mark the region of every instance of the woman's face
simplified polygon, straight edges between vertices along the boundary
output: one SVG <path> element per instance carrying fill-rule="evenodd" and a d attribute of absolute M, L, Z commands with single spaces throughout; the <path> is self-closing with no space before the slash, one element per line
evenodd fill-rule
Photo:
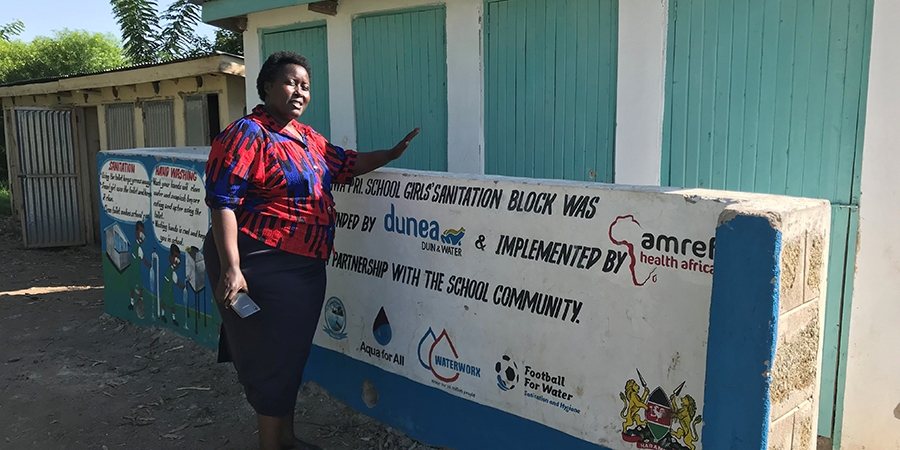
<path fill-rule="evenodd" d="M 271 82 L 266 83 L 265 87 L 266 97 L 265 104 L 269 113 L 284 122 L 299 118 L 308 106 L 310 99 L 310 79 L 306 69 L 296 64 L 287 64 L 282 66 L 280 71 Z"/>

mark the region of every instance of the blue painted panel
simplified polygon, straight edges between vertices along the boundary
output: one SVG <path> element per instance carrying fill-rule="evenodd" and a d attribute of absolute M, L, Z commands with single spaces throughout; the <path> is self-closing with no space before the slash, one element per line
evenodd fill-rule
<path fill-rule="evenodd" d="M 485 173 L 514 176 L 613 182 L 616 93 L 618 0 L 488 0 L 485 5 L 484 47 L 485 95 Z"/>
<path fill-rule="evenodd" d="M 445 17 L 445 7 L 440 6 L 358 17 L 352 22 L 354 87 L 358 148 L 364 151 L 391 148 L 413 128 L 421 127 L 420 133 L 403 157 L 391 163 L 389 167 L 441 171 L 447 171 L 447 71 Z"/>
<path fill-rule="evenodd" d="M 708 339 L 706 384 L 704 396 L 702 444 L 706 449 L 766 449 L 770 408 L 769 391 L 772 376 L 760 376 L 770 371 L 775 354 L 779 301 L 781 234 L 763 217 L 739 216 L 717 227 L 715 270 L 713 280 Z"/>

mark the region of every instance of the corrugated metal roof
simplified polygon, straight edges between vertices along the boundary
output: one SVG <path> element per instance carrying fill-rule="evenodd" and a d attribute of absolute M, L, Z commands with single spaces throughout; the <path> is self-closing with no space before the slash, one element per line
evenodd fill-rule
<path fill-rule="evenodd" d="M 66 79 L 126 71 L 154 67 L 191 61 L 204 59 L 216 56 L 227 56 L 243 60 L 242 56 L 217 51 L 207 54 L 184 58 L 172 59 L 156 63 L 149 63 L 126 66 L 101 71 L 87 72 L 53 77 L 24 80 L 1 84 L 0 87 L 8 87 L 51 82 Z"/>

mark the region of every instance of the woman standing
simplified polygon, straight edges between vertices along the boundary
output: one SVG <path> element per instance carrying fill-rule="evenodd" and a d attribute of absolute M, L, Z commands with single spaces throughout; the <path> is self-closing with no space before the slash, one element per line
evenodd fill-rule
<path fill-rule="evenodd" d="M 214 140 L 206 169 L 206 202 L 211 209 L 212 229 L 204 244 L 204 256 L 223 322 L 220 338 L 219 362 L 232 361 L 249 402 L 257 413 L 260 449 L 267 450 L 289 448 L 319 448 L 297 439 L 292 428 L 296 398 L 325 295 L 325 263 L 331 252 L 335 228 L 335 215 L 331 184 L 351 182 L 352 177 L 372 171 L 401 156 L 419 129 L 415 129 L 390 150 L 359 153 L 334 146 L 309 126 L 297 122 L 310 103 L 310 66 L 305 58 L 292 52 L 278 52 L 268 57 L 257 78 L 257 91 L 264 104 L 255 107 L 252 113 L 232 123 Z M 247 292 L 260 307 L 260 311 L 242 320 L 229 306 L 239 292 Z"/>

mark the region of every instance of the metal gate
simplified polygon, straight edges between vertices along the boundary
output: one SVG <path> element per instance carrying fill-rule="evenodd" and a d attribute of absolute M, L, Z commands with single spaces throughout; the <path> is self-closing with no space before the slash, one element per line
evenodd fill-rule
<path fill-rule="evenodd" d="M 145 147 L 172 147 L 176 146 L 174 120 L 174 106 L 171 100 L 145 102 L 142 106 Z"/>
<path fill-rule="evenodd" d="M 79 186 L 79 167 L 76 151 L 73 115 L 71 110 L 58 109 L 16 108 L 13 112 L 14 143 L 18 166 L 18 193 L 21 197 L 19 210 L 25 247 L 48 247 L 82 245 L 86 243 L 85 222 Z"/>
<path fill-rule="evenodd" d="M 207 94 L 188 96 L 184 98 L 185 118 L 185 145 L 190 146 L 206 146 L 210 145 L 210 137 Z"/>

